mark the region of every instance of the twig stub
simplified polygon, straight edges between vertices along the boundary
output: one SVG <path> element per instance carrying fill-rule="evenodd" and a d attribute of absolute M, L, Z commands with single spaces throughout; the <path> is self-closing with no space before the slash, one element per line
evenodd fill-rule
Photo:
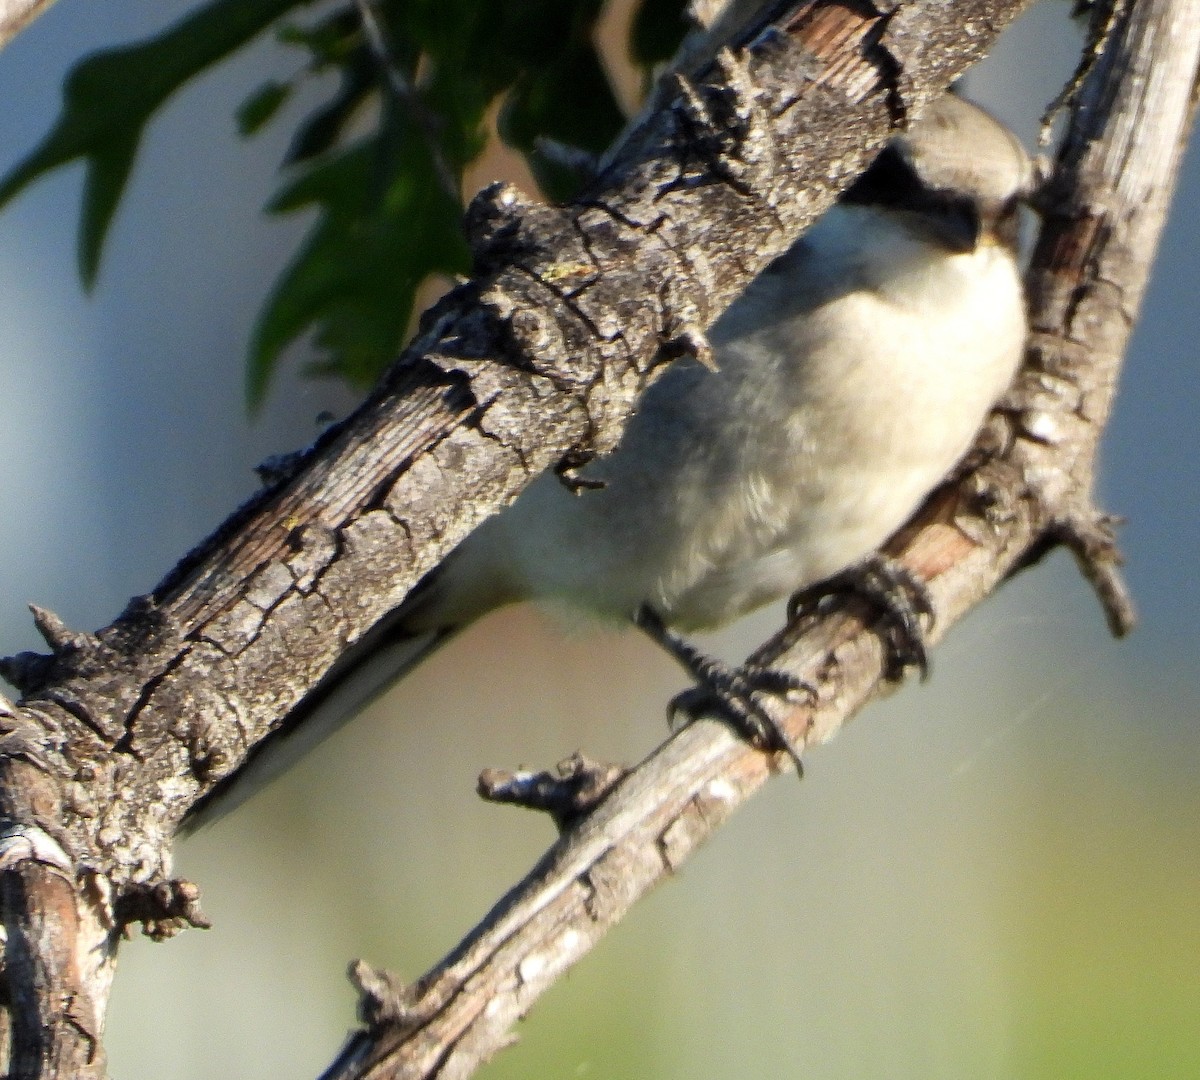
<path fill-rule="evenodd" d="M 549 813 L 560 831 L 564 831 L 597 806 L 628 772 L 626 767 L 614 764 L 594 762 L 581 753 L 577 752 L 556 765 L 554 769 L 537 772 L 486 769 L 479 776 L 477 789 L 480 796 L 489 801 L 514 805 Z"/>

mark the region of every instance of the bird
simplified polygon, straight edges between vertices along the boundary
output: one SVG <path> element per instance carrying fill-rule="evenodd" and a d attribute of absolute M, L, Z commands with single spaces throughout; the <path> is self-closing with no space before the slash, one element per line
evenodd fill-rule
<path fill-rule="evenodd" d="M 725 625 L 766 604 L 801 593 L 862 566 L 877 565 L 877 552 L 962 458 L 1020 364 L 1027 332 L 1018 245 L 1020 208 L 1033 192 L 1037 170 L 1016 136 L 981 107 L 947 92 L 890 142 L 830 209 L 747 287 L 708 332 L 716 370 L 694 358 L 678 359 L 645 393 L 616 450 L 589 463 L 571 486 L 551 470 L 534 480 L 511 505 L 479 526 L 296 714 L 292 732 L 266 740 L 293 743 L 268 771 L 252 759 L 248 772 L 279 771 L 460 628 L 501 606 L 526 600 L 642 627 L 672 652 L 724 699 L 773 684 L 770 678 L 740 682 L 686 644 L 687 633 Z M 773 742 L 750 693 L 740 720 L 757 742 Z M 221 787 L 197 807 L 200 818 L 225 799 Z"/>

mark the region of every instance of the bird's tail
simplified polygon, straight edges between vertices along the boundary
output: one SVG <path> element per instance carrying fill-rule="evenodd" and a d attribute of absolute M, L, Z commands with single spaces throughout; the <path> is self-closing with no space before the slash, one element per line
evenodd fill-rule
<path fill-rule="evenodd" d="M 324 679 L 290 712 L 282 726 L 257 745 L 239 770 L 221 781 L 190 810 L 182 825 L 182 832 L 189 833 L 224 816 L 282 774 L 371 703 L 387 689 L 460 630 L 458 626 L 416 631 L 407 628 L 408 603 L 375 627 L 363 640 L 346 652 Z"/>

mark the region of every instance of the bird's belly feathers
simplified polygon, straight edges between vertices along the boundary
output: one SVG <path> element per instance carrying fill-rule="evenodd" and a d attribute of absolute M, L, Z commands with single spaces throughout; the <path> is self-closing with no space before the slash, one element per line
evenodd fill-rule
<path fill-rule="evenodd" d="M 769 415 L 761 417 L 759 438 L 751 431 L 742 449 L 741 483 L 719 492 L 734 505 L 713 531 L 698 522 L 677 563 L 660 600 L 670 622 L 683 627 L 717 624 L 835 574 L 881 546 L 967 451 L 987 411 L 1011 381 L 1024 344 L 1023 302 L 1012 261 L 988 248 L 943 260 L 924 282 L 906 279 L 900 297 L 885 291 L 856 291 L 827 304 L 808 321 L 807 360 L 800 371 L 781 371 L 779 381 L 765 391 L 792 400 L 787 420 L 771 430 Z M 795 331 L 783 324 L 759 342 L 752 337 L 732 347 L 744 351 L 747 372 L 762 364 L 762 357 L 787 346 L 769 337 Z"/>

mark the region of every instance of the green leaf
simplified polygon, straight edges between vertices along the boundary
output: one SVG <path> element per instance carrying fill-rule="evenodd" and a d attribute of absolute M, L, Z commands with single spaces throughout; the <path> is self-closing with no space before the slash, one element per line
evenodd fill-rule
<path fill-rule="evenodd" d="M 378 89 L 378 77 L 364 49 L 348 57 L 342 69 L 341 85 L 333 98 L 307 118 L 296 132 L 285 158 L 285 165 L 292 164 L 318 156 L 333 147 L 364 100 Z"/>
<path fill-rule="evenodd" d="M 309 370 L 319 374 L 335 374 L 358 386 L 369 386 L 401 347 L 411 316 L 416 292 L 430 274 L 465 272 L 471 259 L 459 226 L 461 212 L 458 203 L 437 182 L 428 146 L 417 133 L 408 128 L 399 150 L 382 134 L 318 163 L 277 196 L 270 210 L 281 213 L 316 205 L 321 212 L 317 222 L 268 299 L 252 338 L 247 375 L 247 398 L 252 411 L 260 407 L 283 349 L 310 330 L 322 356 Z"/>
<path fill-rule="evenodd" d="M 0 181 L 0 207 L 10 201 L 31 182 L 53 170 L 82 158 L 87 165 L 79 237 L 79 267 L 84 286 L 90 288 L 95 282 L 104 241 L 127 180 L 146 123 L 167 98 L 185 82 L 249 41 L 285 12 L 312 0 L 215 0 L 156 37 L 134 45 L 99 52 L 81 61 L 68 75 L 63 89 L 64 105 L 57 122 L 39 146 Z"/>
<path fill-rule="evenodd" d="M 274 198 L 270 209 L 278 214 L 316 205 L 319 218 L 266 304 L 251 343 L 246 392 L 252 409 L 260 406 L 284 349 L 307 334 L 321 355 L 306 370 L 366 386 L 402 346 L 417 291 L 429 275 L 464 270 L 470 261 L 459 231 L 459 208 L 441 185 L 432 157 L 436 151 L 456 178 L 486 145 L 488 110 L 502 96 L 501 135 L 527 154 L 539 134 L 599 151 L 625 123 L 596 51 L 595 34 L 603 0 L 372 0 L 390 63 L 411 92 L 397 93 L 367 43 L 352 7 L 339 8 L 313 27 L 287 27 L 280 35 L 311 52 L 313 69 L 337 67 L 343 80 L 334 95 L 302 123 L 287 160 L 308 165 Z M 372 96 L 382 101 L 373 136 L 351 148 L 337 148 L 350 122 Z M 578 178 L 555 174 L 546 163 L 534 161 L 539 181 L 554 197 L 567 195 Z"/>
<path fill-rule="evenodd" d="M 363 29 L 357 0 L 325 4 L 304 24 L 282 18 L 313 0 L 212 0 L 156 38 L 81 60 L 66 80 L 62 113 L 44 141 L 0 183 L 0 206 L 46 172 L 80 159 L 86 168 L 79 236 L 80 273 L 86 288 L 94 283 L 107 231 L 120 203 L 146 124 L 173 91 L 277 21 L 277 37 L 307 54 L 300 73 L 285 82 L 269 82 L 245 99 L 236 117 L 243 136 L 259 131 L 308 77 L 336 71 L 339 83 L 298 125 L 285 160 L 285 181 L 268 209 L 276 213 L 314 207 L 317 220 L 263 307 L 249 352 L 246 389 L 252 408 L 260 405 L 283 349 L 308 334 L 321 356 L 309 369 L 365 385 L 396 354 L 411 319 L 414 297 L 429 275 L 465 270 L 470 260 L 459 229 L 458 193 L 446 190 L 487 145 L 489 117 L 499 100 L 501 135 L 528 156 L 538 135 L 596 151 L 605 146 L 624 122 L 596 49 L 596 28 L 605 0 L 369 0 L 385 44 L 379 55 Z M 664 52 L 684 28 L 678 16 L 684 0 L 640 0 L 632 50 L 645 63 Z M 530 161 L 543 188 L 552 197 L 566 198 L 576 180 L 535 156 Z"/>
<path fill-rule="evenodd" d="M 312 57 L 314 70 L 342 66 L 348 54 L 358 47 L 361 41 L 360 28 L 360 15 L 356 6 L 352 3 L 329 14 L 308 25 L 289 23 L 281 27 L 277 35 L 279 42 L 307 49 Z"/>
<path fill-rule="evenodd" d="M 237 111 L 236 118 L 239 134 L 245 137 L 252 135 L 261 129 L 270 120 L 289 97 L 293 89 L 292 84 L 270 81 L 262 86 L 242 102 Z"/>

